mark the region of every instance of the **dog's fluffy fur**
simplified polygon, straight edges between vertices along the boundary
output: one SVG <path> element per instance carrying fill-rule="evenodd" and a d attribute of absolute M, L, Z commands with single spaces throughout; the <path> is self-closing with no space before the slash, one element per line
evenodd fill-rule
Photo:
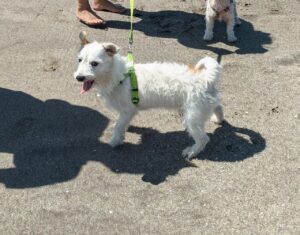
<path fill-rule="evenodd" d="M 227 26 L 227 40 L 230 42 L 234 42 L 238 39 L 237 38 L 234 33 L 234 26 L 239 24 L 240 26 L 241 22 L 238 17 L 236 7 L 236 1 L 234 0 L 207 0 L 206 7 L 206 16 L 205 14 L 206 26 L 205 33 L 203 39 L 207 41 L 209 41 L 213 39 L 213 33 L 214 23 L 216 19 L 223 20 L 226 22 Z"/>
<path fill-rule="evenodd" d="M 147 109 L 160 107 L 177 109 L 183 112 L 184 122 L 188 132 L 193 137 L 195 144 L 187 148 L 183 152 L 183 156 L 189 158 L 195 157 L 199 152 L 203 150 L 209 139 L 205 131 L 205 124 L 208 119 L 213 116 L 215 122 L 221 123 L 223 119 L 223 112 L 219 95 L 215 85 L 219 79 L 221 68 L 217 61 L 211 58 L 207 57 L 201 60 L 194 66 L 190 66 L 172 63 L 160 63 L 136 64 L 135 69 L 138 80 L 139 94 L 140 101 L 138 105 L 134 105 L 131 100 L 131 91 L 130 79 L 124 79 L 124 75 L 128 70 L 126 59 L 118 54 L 118 47 L 111 43 L 99 43 L 97 42 L 89 43 L 82 34 L 81 37 L 82 43 L 85 44 L 79 54 L 79 64 L 77 70 L 74 74 L 75 78 L 83 83 L 83 91 L 87 91 L 93 86 L 104 100 L 108 107 L 111 107 L 119 113 L 119 117 L 113 131 L 113 135 L 109 145 L 113 146 L 117 146 L 123 143 L 125 132 L 130 121 L 138 111 Z"/>

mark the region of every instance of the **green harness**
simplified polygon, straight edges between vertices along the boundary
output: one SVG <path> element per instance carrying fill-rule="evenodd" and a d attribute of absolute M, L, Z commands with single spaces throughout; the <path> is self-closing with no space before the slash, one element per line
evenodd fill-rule
<path fill-rule="evenodd" d="M 130 17 L 131 23 L 130 23 L 129 42 L 129 49 L 127 57 L 128 65 L 128 72 L 125 74 L 124 75 L 125 79 L 129 78 L 130 79 L 131 89 L 131 99 L 133 104 L 136 105 L 139 103 L 138 83 L 137 78 L 135 71 L 134 64 L 134 60 L 132 51 L 133 37 L 133 18 L 134 4 L 134 0 L 130 0 Z"/>

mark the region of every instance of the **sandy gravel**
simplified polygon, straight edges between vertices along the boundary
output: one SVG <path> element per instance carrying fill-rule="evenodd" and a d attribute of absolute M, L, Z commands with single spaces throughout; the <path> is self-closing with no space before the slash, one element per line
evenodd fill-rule
<path fill-rule="evenodd" d="M 206 55 L 219 59 L 224 68 L 222 80 L 220 84 L 224 100 L 226 123 L 220 127 L 210 122 L 207 129 L 211 140 L 204 152 L 191 162 L 185 162 L 181 157 L 182 149 L 193 142 L 184 131 L 178 112 L 159 110 L 143 112 L 135 118 L 126 136 L 125 145 L 113 151 L 108 145 L 116 115 L 105 108 L 93 92 L 80 96 L 80 85 L 71 77 L 76 67 L 76 57 L 79 47 L 78 33 L 85 29 L 93 40 L 114 42 L 122 48 L 121 53 L 126 54 L 129 23 L 128 14 L 122 15 L 99 12 L 108 22 L 109 30 L 88 28 L 77 21 L 75 15 L 76 1 L 46 0 L 27 0 L 23 1 L 3 1 L 0 5 L 0 228 L 0 234 L 245 234 L 300 234 L 300 195 L 299 191 L 300 175 L 300 91 L 300 0 L 241 0 L 237 3 L 242 25 L 235 30 L 239 40 L 236 44 L 226 43 L 224 26 L 221 22 L 216 25 L 214 42 L 206 43 L 202 40 L 204 30 L 204 0 L 136 0 L 134 43 L 134 52 L 137 62 L 172 61 L 187 64 L 195 63 Z M 129 6 L 129 0 L 117 1 L 125 6 Z"/>

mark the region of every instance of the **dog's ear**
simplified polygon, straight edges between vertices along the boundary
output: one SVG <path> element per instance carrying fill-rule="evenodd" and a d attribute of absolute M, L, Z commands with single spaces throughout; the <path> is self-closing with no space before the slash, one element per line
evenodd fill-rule
<path fill-rule="evenodd" d="M 81 31 L 83 32 L 80 32 L 79 36 L 81 43 L 81 45 L 82 47 L 89 43 L 90 43 L 87 38 L 87 34 L 86 31 Z"/>
<path fill-rule="evenodd" d="M 103 43 L 103 46 L 106 52 L 109 56 L 114 56 L 120 49 L 118 46 L 112 43 Z"/>

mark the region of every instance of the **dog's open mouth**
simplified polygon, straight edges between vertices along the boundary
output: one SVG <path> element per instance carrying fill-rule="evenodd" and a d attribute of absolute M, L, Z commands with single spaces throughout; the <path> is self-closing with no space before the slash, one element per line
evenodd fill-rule
<path fill-rule="evenodd" d="M 81 90 L 80 94 L 82 94 L 88 91 L 92 88 L 94 81 L 95 80 L 87 80 L 83 82 L 83 86 Z"/>

